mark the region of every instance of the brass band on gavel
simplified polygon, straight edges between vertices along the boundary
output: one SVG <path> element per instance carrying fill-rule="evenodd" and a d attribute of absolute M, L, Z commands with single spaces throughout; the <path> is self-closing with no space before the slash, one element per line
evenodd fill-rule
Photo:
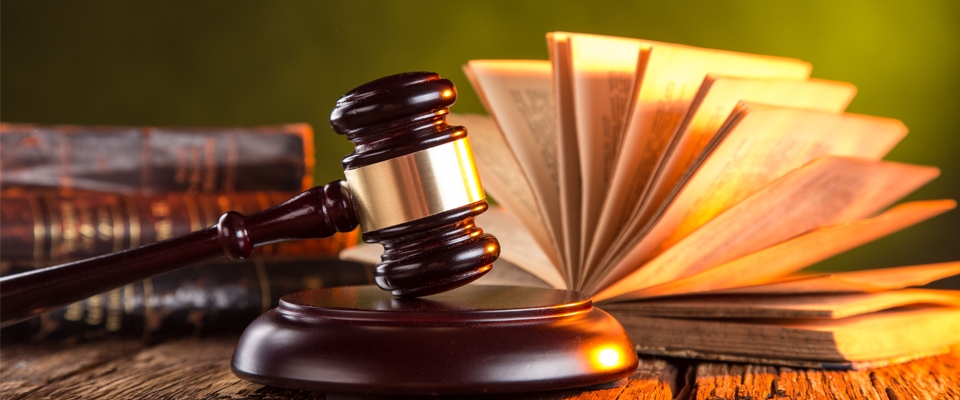
<path fill-rule="evenodd" d="M 367 166 L 345 171 L 347 185 L 350 190 L 360 224 L 365 233 L 415 220 L 468 205 L 485 198 L 473 158 L 468 138 L 464 137 L 455 141 Z M 462 130 L 454 135 L 465 134 Z"/>

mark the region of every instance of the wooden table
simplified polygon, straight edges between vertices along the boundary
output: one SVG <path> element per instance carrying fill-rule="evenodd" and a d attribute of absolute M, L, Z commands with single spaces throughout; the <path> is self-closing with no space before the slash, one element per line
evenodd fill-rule
<path fill-rule="evenodd" d="M 25 399 L 344 399 L 393 398 L 393 396 L 369 396 L 314 392 L 273 388 L 242 381 L 232 375 L 228 365 L 237 336 L 201 339 L 183 339 L 152 345 L 145 345 L 138 341 L 109 340 L 76 345 L 49 345 L 13 344 L 0 347 L 0 399 Z M 475 398 L 544 399 L 771 399 L 785 398 L 838 399 L 960 399 L 960 351 L 949 354 L 915 361 L 910 363 L 864 371 L 837 371 L 807 370 L 755 365 L 696 362 L 689 360 L 643 358 L 637 371 L 628 379 L 607 386 L 588 389 L 492 396 L 471 396 Z"/>

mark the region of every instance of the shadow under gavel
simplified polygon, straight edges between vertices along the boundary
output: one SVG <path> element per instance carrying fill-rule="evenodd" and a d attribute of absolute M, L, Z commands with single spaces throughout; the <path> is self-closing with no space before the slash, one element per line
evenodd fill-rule
<path fill-rule="evenodd" d="M 256 247 L 280 241 L 326 237 L 362 226 L 364 242 L 383 244 L 384 253 L 374 272 L 377 285 L 399 297 L 417 297 L 450 290 L 476 280 L 488 271 L 501 252 L 496 238 L 476 226 L 473 219 L 488 208 L 473 160 L 465 127 L 447 125 L 445 118 L 456 99 L 456 89 L 450 81 L 429 72 L 412 72 L 381 78 L 351 90 L 338 101 L 331 115 L 331 128 L 355 144 L 355 151 L 342 160 L 347 181 L 338 180 L 306 191 L 272 208 L 247 216 L 231 211 L 222 215 L 217 225 L 175 238 L 111 254 L 0 278 L 0 326 L 6 326 L 118 287 L 223 255 L 239 261 L 248 257 Z"/>

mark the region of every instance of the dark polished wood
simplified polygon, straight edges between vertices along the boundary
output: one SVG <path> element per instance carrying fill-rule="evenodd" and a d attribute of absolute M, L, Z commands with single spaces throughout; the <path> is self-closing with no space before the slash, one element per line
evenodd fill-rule
<path fill-rule="evenodd" d="M 235 374 L 243 379 L 272 386 L 329 391 L 404 394 L 450 394 L 520 392 L 577 387 L 615 381 L 629 376 L 636 368 L 638 360 L 632 344 L 617 321 L 603 311 L 593 307 L 588 296 L 572 291 L 523 287 L 469 286 L 433 296 L 418 298 L 396 298 L 372 286 L 360 286 L 312 290 L 284 296 L 278 308 L 266 313 L 248 327 L 238 343 L 231 366 Z"/>
<path fill-rule="evenodd" d="M 312 188 L 277 206 L 245 217 L 237 212 L 229 212 L 222 215 L 217 225 L 179 237 L 111 254 L 0 278 L 0 319 L 5 327 L 37 314 L 59 308 L 118 287 L 213 258 L 225 256 L 238 260 L 248 258 L 255 247 L 286 240 L 328 237 L 337 232 L 350 232 L 358 226 L 355 213 L 340 180 L 321 187 Z"/>
<path fill-rule="evenodd" d="M 346 171 L 427 149 L 463 138 L 467 131 L 465 127 L 447 125 L 446 118 L 458 95 L 454 83 L 431 72 L 410 72 L 385 77 L 360 86 L 344 95 L 337 103 L 331 115 L 331 126 L 336 133 L 344 135 L 355 144 L 355 150 L 341 161 Z M 394 226 L 363 233 L 364 242 L 383 244 L 385 251 L 375 270 L 376 284 L 396 296 L 423 296 L 458 288 L 485 275 L 499 255 L 500 247 L 495 237 L 484 233 L 474 222 L 475 217 L 488 209 L 487 201 L 482 200 L 463 207 Z"/>
<path fill-rule="evenodd" d="M 484 233 L 474 222 L 475 217 L 488 209 L 487 201 L 480 201 L 469 205 L 425 218 L 363 234 L 364 241 L 384 245 L 382 261 L 375 266 L 374 279 L 378 286 L 396 296 L 409 297 L 424 296 L 450 290 L 467 284 L 479 278 L 488 272 L 500 253 L 500 244 L 494 236 Z"/>
<path fill-rule="evenodd" d="M 463 128 L 446 124 L 446 116 L 457 98 L 455 84 L 433 72 L 408 72 L 381 78 L 355 88 L 340 98 L 331 114 L 330 120 L 332 129 L 355 144 L 355 150 L 341 161 L 346 171 L 420 151 L 456 140 L 453 134 Z"/>

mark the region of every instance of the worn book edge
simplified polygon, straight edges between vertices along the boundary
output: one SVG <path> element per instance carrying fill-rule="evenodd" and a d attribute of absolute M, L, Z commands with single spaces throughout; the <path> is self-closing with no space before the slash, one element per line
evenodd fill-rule
<path fill-rule="evenodd" d="M 634 345 L 638 353 L 650 355 L 714 361 L 772 365 L 787 367 L 839 370 L 862 370 L 882 367 L 909 362 L 918 359 L 946 354 L 950 352 L 950 347 L 945 347 L 936 349 L 888 359 L 882 359 L 866 361 L 832 362 L 775 358 L 768 358 L 731 354 L 706 352 L 687 349 L 676 349 L 654 346 Z"/>

